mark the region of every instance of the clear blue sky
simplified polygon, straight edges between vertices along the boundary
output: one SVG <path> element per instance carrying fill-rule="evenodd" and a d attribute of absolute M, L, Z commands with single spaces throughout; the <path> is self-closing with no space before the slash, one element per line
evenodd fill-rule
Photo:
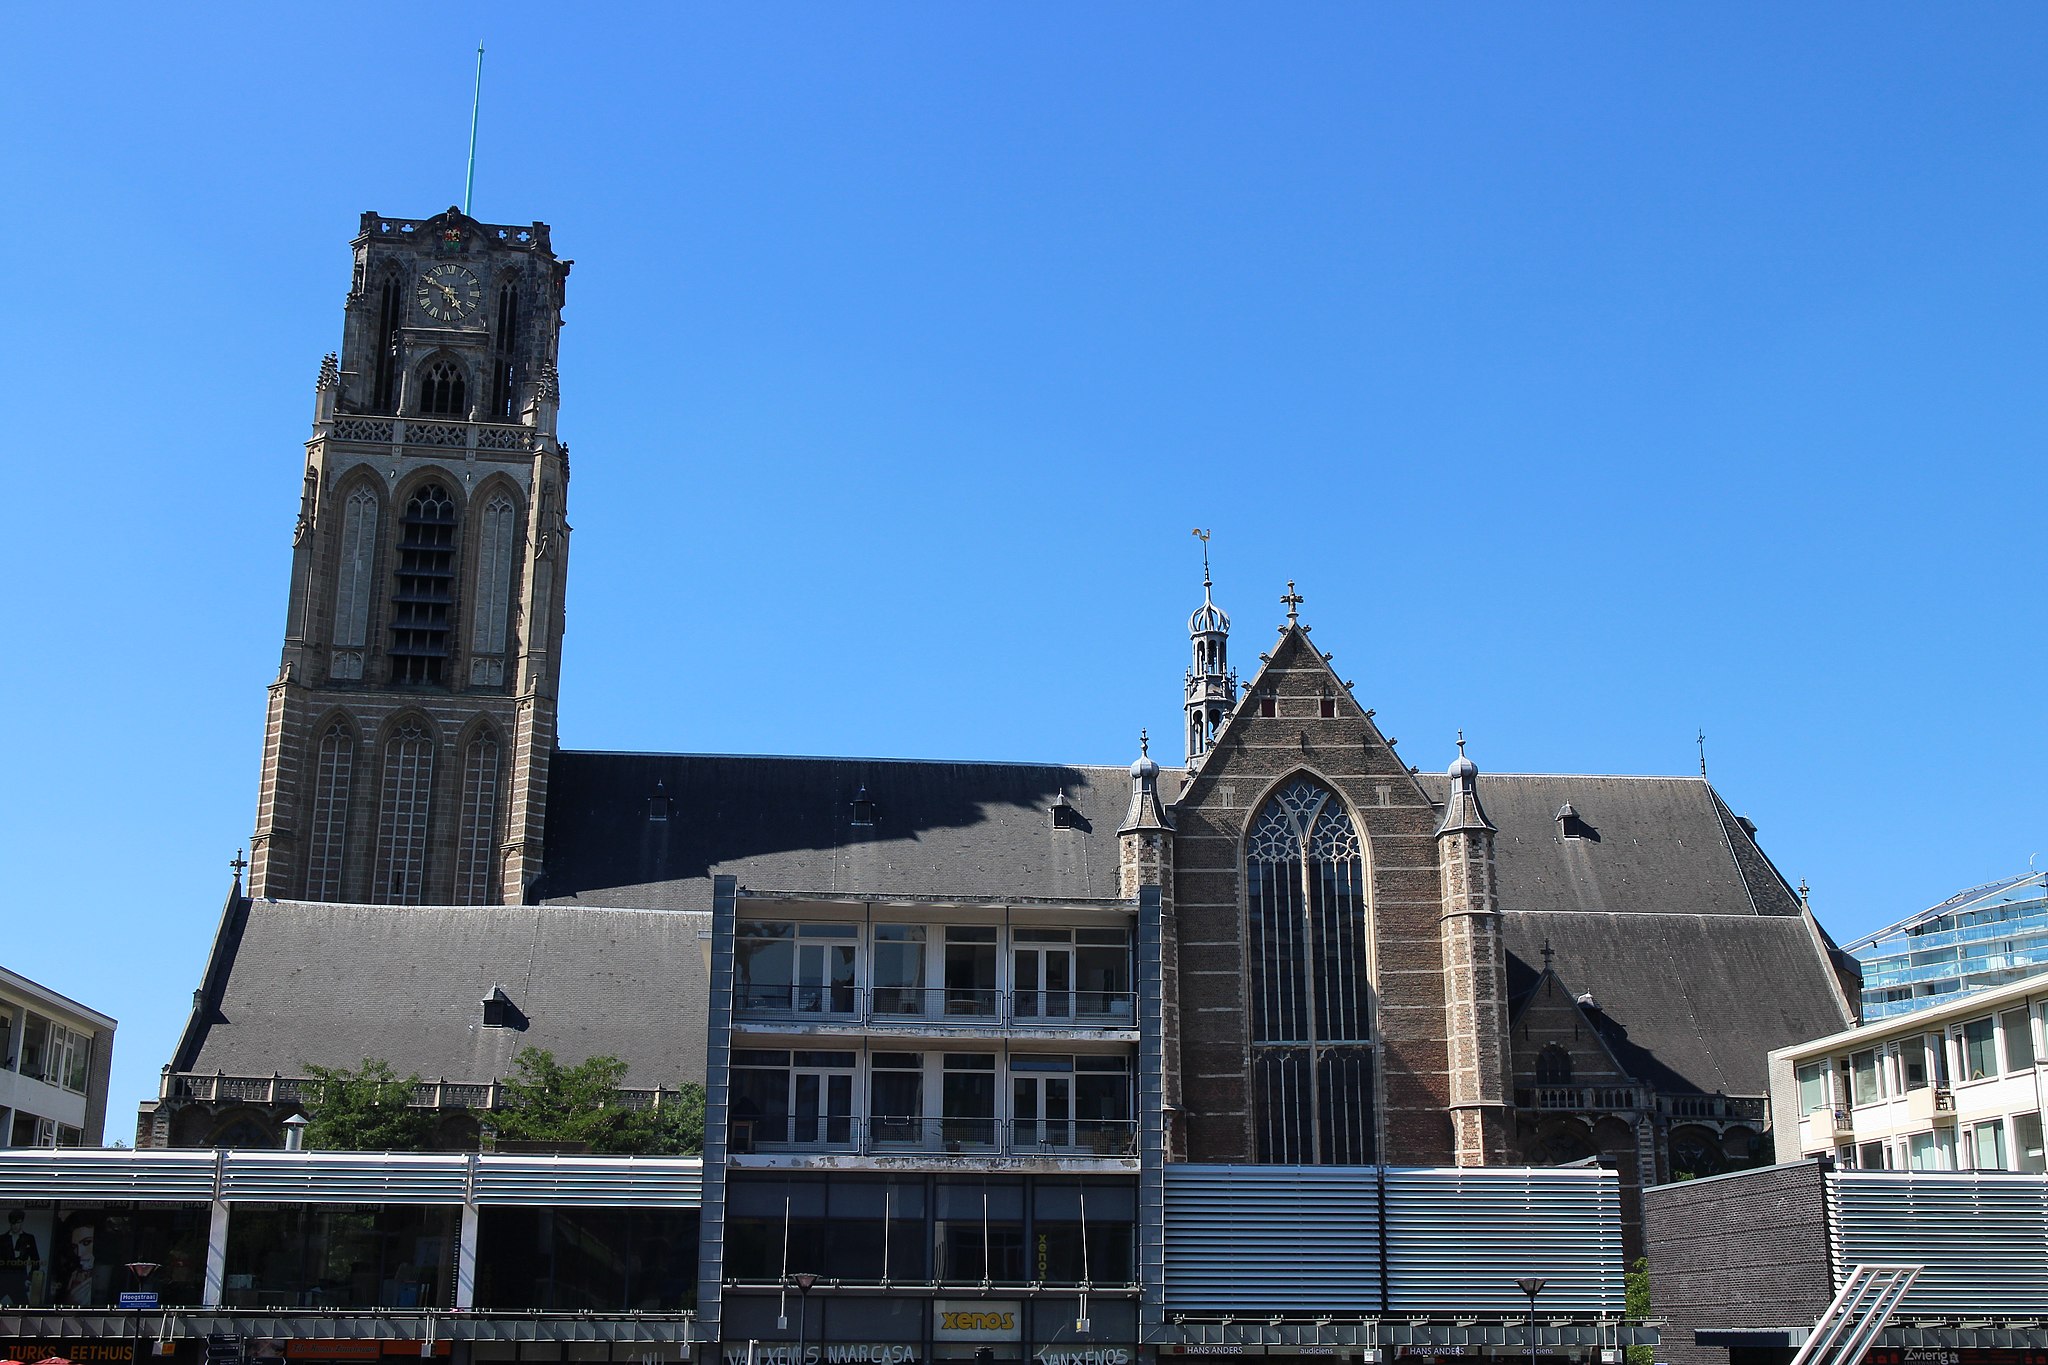
<path fill-rule="evenodd" d="M 1269 639 L 1291 576 L 1320 641 L 1415 764 L 1441 768 L 1461 726 L 1488 770 L 1686 773 L 1703 727 L 1713 780 L 1843 939 L 2043 853 L 2042 439 L 2048 418 L 2048 7 L 2002 6 L 725 5 L 626 9 L 460 5 L 16 7 L 0 57 L 9 520 L 0 704 L 13 726 L 0 802 L 7 964 L 121 1018 L 111 1136 L 123 1137 L 182 1023 L 254 804 L 265 686 L 277 667 L 291 529 L 319 355 L 336 345 L 358 213 L 431 214 L 460 196 L 474 43 L 490 47 L 475 209 L 488 221 L 547 220 L 574 267 L 562 366 L 575 528 L 561 732 L 570 746 L 1123 762 L 1140 727 L 1176 736 L 1184 618 L 1200 594 L 1192 525 L 1214 526 L 1218 588 L 1247 663 Z"/>

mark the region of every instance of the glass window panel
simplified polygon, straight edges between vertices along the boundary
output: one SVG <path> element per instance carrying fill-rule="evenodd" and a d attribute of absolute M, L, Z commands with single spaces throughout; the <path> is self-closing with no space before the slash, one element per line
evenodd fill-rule
<path fill-rule="evenodd" d="M 1829 1108 L 1826 1066 L 1823 1061 L 1799 1065 L 1796 1072 L 1801 1112 Z"/>
<path fill-rule="evenodd" d="M 265 1208 L 239 1206 L 228 1226 L 225 1302 L 228 1307 L 328 1307 L 445 1308 L 451 1305 L 456 1209 L 392 1205 L 374 1206 L 289 1205 Z"/>
<path fill-rule="evenodd" d="M 2016 1115 L 2013 1119 L 2013 1146 L 2019 1170 L 2032 1173 L 2048 1172 L 2048 1150 L 2044 1150 L 2044 1142 L 2042 1116 L 2038 1111 Z"/>
<path fill-rule="evenodd" d="M 488 1208 L 480 1210 L 476 1306 L 483 1310 L 579 1312 L 679 1312 L 694 1307 L 698 1240 L 697 1209 Z"/>
<path fill-rule="evenodd" d="M 1987 1017 L 1967 1022 L 1962 1029 L 1963 1049 L 1966 1079 L 1977 1080 L 1995 1076 L 1999 1073 L 1996 1045 L 1996 1032 L 1993 1018 Z"/>
<path fill-rule="evenodd" d="M 1861 1105 L 1875 1102 L 1880 1098 L 1876 1052 L 1871 1049 L 1852 1055 L 1852 1082 L 1854 1103 Z"/>
<path fill-rule="evenodd" d="M 2005 1012 L 2001 1017 L 2001 1024 L 2004 1035 L 2008 1071 L 2018 1071 L 2032 1068 L 2035 1064 L 2036 1056 L 2032 1032 L 2031 1015 L 2027 1008 Z"/>

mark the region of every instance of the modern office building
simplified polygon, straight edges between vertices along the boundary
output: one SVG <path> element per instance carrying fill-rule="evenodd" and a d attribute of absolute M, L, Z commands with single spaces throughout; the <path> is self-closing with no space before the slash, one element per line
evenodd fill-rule
<path fill-rule="evenodd" d="M 1780 1133 L 1795 1138 L 1800 1156 L 1827 1155 L 1843 1168 L 1929 1171 L 2048 1172 L 2048 1151 L 2044 1151 L 2043 1118 L 2048 1106 L 2048 1048 L 2044 1048 L 2044 1019 L 2048 1019 L 2048 972 L 1776 1051 L 1769 1058 Z"/>
<path fill-rule="evenodd" d="M 1855 941 L 1846 949 L 1861 962 L 1864 980 L 1863 1019 L 1873 1023 L 1951 1000 L 1955 997 L 2000 986 L 2048 969 L 2048 874 L 2029 873 L 1961 891 L 1936 905 Z"/>
<path fill-rule="evenodd" d="M 99 1146 L 103 1141 L 116 1020 L 6 969 L 0 967 L 0 1147 Z"/>

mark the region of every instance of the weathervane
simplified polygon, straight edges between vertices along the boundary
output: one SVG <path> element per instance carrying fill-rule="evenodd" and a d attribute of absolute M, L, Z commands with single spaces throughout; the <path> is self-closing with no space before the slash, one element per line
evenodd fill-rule
<path fill-rule="evenodd" d="M 1211 587 L 1211 582 L 1208 546 L 1211 535 L 1211 530 L 1199 528 L 1193 528 L 1191 533 L 1202 542 L 1202 550 L 1204 565 L 1204 586 L 1206 590 Z"/>

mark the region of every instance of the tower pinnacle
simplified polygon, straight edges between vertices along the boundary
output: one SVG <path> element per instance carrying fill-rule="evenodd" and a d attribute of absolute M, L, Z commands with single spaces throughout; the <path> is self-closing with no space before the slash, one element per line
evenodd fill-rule
<path fill-rule="evenodd" d="M 1198 528 L 1192 532 L 1203 544 L 1204 602 L 1189 618 L 1192 662 L 1185 679 L 1184 704 L 1186 714 L 1187 762 L 1191 768 L 1199 764 L 1237 700 L 1237 679 L 1227 662 L 1228 616 L 1214 604 L 1208 549 L 1210 531 Z"/>

